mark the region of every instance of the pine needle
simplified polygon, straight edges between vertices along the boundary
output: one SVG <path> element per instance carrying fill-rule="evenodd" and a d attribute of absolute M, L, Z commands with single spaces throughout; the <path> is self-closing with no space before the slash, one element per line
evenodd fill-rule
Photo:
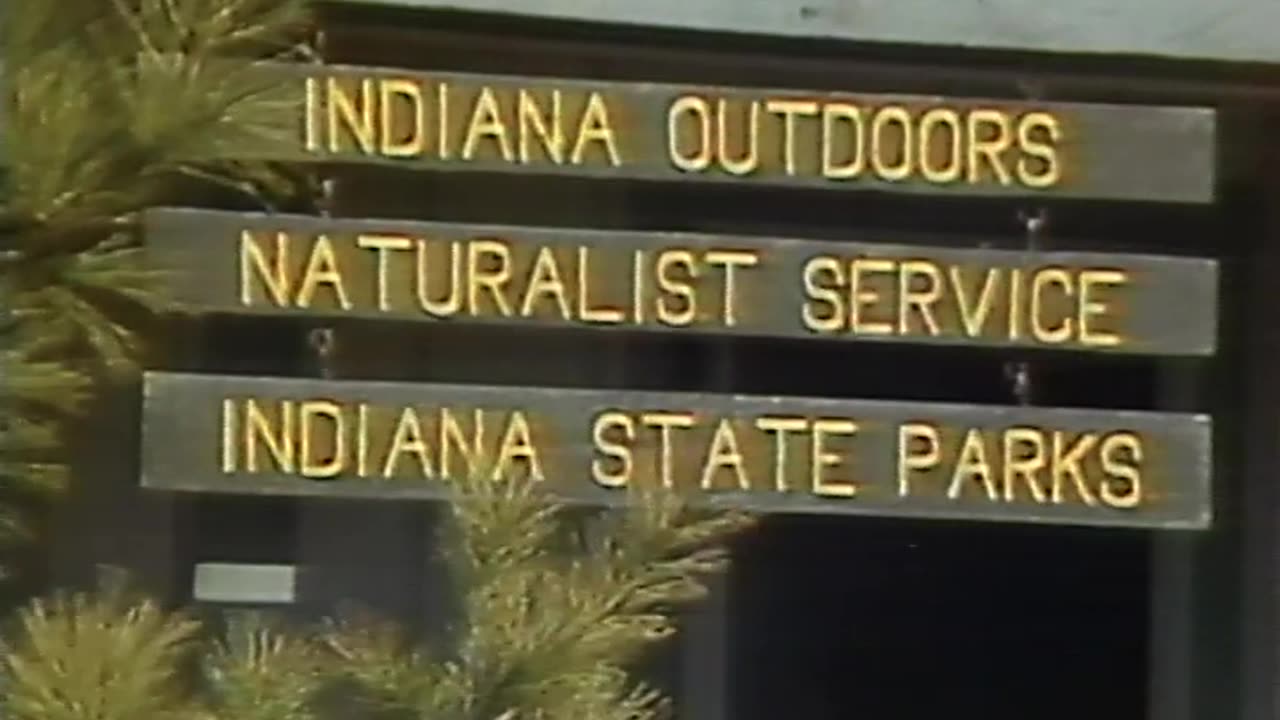
<path fill-rule="evenodd" d="M 35 602 L 19 616 L 19 633 L 0 661 L 5 677 L 5 692 L 0 705 L 9 720 L 159 720 L 178 717 L 181 700 L 175 678 L 181 661 L 191 649 L 198 625 L 188 619 L 165 613 L 148 600 L 131 603 L 115 595 L 95 599 L 81 594 Z"/>
<path fill-rule="evenodd" d="M 0 25 L 0 59 L 10 93 L 0 134 L 6 163 L 0 200 L 0 306 L 7 311 L 0 320 L 0 488 L 63 487 L 66 472 L 54 429 L 82 409 L 95 381 L 123 378 L 136 373 L 146 350 L 140 330 L 153 315 L 171 310 L 162 275 L 147 265 L 135 216 L 147 206 L 183 202 L 177 188 L 191 188 L 190 178 L 202 178 L 208 188 L 234 187 L 260 202 L 300 192 L 297 172 L 255 160 L 270 143 L 285 141 L 287 110 L 279 89 L 248 71 L 255 60 L 293 56 L 299 32 L 309 21 L 303 0 L 41 0 L 16 3 Z"/>
<path fill-rule="evenodd" d="M 318 647 L 309 637 L 293 635 L 276 628 L 256 613 L 233 618 L 225 640 L 217 644 L 203 664 L 211 697 L 202 715 L 210 720 L 310 720 L 314 717 L 313 700 L 322 682 L 322 657 Z"/>

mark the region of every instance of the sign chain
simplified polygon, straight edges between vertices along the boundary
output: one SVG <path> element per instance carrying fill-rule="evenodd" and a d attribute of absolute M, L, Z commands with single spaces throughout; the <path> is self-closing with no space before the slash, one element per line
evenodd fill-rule
<path fill-rule="evenodd" d="M 1030 364 L 1026 359 L 1007 362 L 1004 369 L 1006 379 L 1010 385 L 1010 390 L 1015 401 L 1023 407 L 1034 403 L 1034 375 Z M 1022 210 L 1018 211 L 1018 219 L 1023 225 L 1025 236 L 1025 251 L 1030 257 L 1041 249 L 1043 235 L 1048 223 L 1048 213 L 1043 207 L 1032 211 Z"/>
<path fill-rule="evenodd" d="M 337 345 L 336 332 L 332 326 L 324 326 L 311 329 L 307 336 L 307 345 L 315 364 L 319 376 L 325 380 L 333 379 Z M 312 202 L 317 214 L 326 219 L 331 218 L 336 194 L 336 179 L 330 176 L 327 171 L 322 170 L 313 175 L 312 192 Z M 312 35 L 310 47 L 311 60 L 323 64 L 327 37 L 323 29 L 317 28 Z"/>

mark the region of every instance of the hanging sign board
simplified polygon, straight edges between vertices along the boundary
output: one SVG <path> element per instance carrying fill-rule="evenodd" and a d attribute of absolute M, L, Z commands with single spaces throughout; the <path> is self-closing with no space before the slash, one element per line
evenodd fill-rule
<path fill-rule="evenodd" d="M 201 492 L 380 498 L 435 498 L 447 495 L 445 479 L 468 473 L 491 482 L 534 479 L 564 499 L 594 503 L 621 503 L 630 488 L 662 486 L 689 494 L 699 502 L 758 511 L 903 516 L 1171 528 L 1205 528 L 1210 520 L 1210 420 L 1203 416 L 1085 410 L 618 391 L 355 382 L 151 373 L 145 379 L 142 472 L 146 487 Z"/>
<path fill-rule="evenodd" d="M 461 170 L 896 192 L 966 196 L 1034 196 L 1205 203 L 1213 198 L 1215 114 L 1211 109 L 1059 103 L 755 88 L 711 87 L 447 73 L 337 66 L 267 65 L 263 71 L 294 89 L 294 145 L 274 148 L 280 159 L 383 163 L 439 170 Z"/>
<path fill-rule="evenodd" d="M 172 295 L 193 309 L 218 312 L 569 327 L 1011 347 L 1035 347 L 1142 354 L 1209 355 L 1216 345 L 1217 265 L 1210 260 L 1095 253 L 1029 252 L 948 248 L 874 242 L 838 242 L 688 234 L 581 230 L 376 220 L 357 220 L 169 209 L 151 211 L 146 215 L 147 245 L 156 265 L 170 271 Z"/>

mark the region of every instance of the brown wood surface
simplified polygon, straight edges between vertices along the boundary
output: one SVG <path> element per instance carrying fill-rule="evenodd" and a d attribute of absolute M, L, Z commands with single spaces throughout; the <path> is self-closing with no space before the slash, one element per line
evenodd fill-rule
<path fill-rule="evenodd" d="M 769 512 L 881 515 L 1169 528 L 1206 528 L 1210 521 L 1210 419 L 1201 415 L 652 392 L 311 380 L 150 373 L 146 379 L 141 479 L 145 487 L 199 492 L 408 499 L 448 496 L 442 479 L 473 471 L 492 481 L 534 477 L 565 499 L 603 505 L 625 501 L 629 489 L 666 485 L 690 493 L 697 501 Z M 1026 476 L 1011 471 L 1015 463 L 1035 456 L 1043 461 Z M 932 450 L 924 435 L 903 432 L 928 426 L 935 430 Z M 1064 459 L 1085 435 L 1072 472 Z M 1125 479 L 1103 456 L 1137 471 Z M 766 420 L 790 423 L 786 432 L 766 431 Z M 282 456 L 272 456 L 262 432 L 273 437 Z M 455 436 L 447 434 L 444 409 L 453 416 Z M 1137 445 L 1109 444 L 1123 436 Z"/>
<path fill-rule="evenodd" d="M 805 89 L 739 88 L 470 74 L 343 66 L 263 65 L 264 78 L 292 77 L 296 81 L 281 96 L 294 139 L 263 150 L 278 159 L 389 164 L 427 169 L 503 172 L 702 183 L 706 182 L 964 196 L 1060 197 L 1200 203 L 1214 199 L 1216 115 L 1212 109 L 994 100 L 914 95 L 863 94 Z M 552 136 L 559 120 L 558 151 L 548 151 L 530 120 L 536 113 Z M 832 168 L 859 166 L 856 173 L 829 172 L 824 157 Z M 522 94 L 530 113 L 519 110 Z"/>
<path fill-rule="evenodd" d="M 589 230 L 236 213 L 167 209 L 147 213 L 147 245 L 158 265 L 168 271 L 173 295 L 190 308 L 209 312 L 605 329 L 999 347 L 1037 347 L 1133 354 L 1202 356 L 1212 354 L 1216 344 L 1217 264 L 1211 260 L 1104 253 L 1029 252 L 904 244 L 896 237 L 853 231 L 849 242 L 695 234 Z M 474 287 L 474 269 L 496 272 L 497 250 L 507 253 L 507 274 L 500 300 L 485 286 Z M 321 282 L 328 268 L 316 254 L 321 240 L 332 250 L 338 281 Z M 1084 287 L 1085 278 L 1124 277 L 1122 284 Z M 910 291 L 937 298 L 926 305 L 905 303 Z M 869 293 L 855 309 L 851 292 Z M 286 287 L 271 287 L 283 267 Z M 992 300 L 981 313 L 984 293 Z M 861 263 L 854 281 L 853 261 Z"/>

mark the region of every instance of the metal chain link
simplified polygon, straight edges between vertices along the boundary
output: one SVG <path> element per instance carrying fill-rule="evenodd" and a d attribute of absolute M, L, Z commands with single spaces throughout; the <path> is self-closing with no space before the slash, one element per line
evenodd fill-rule
<path fill-rule="evenodd" d="M 308 332 L 306 341 L 308 348 L 314 359 L 317 372 L 322 379 L 332 379 L 335 374 L 335 362 L 337 350 L 337 334 L 333 327 L 316 327 Z M 312 200 L 315 210 L 321 217 L 328 218 L 332 216 L 336 190 L 336 180 L 322 171 L 315 176 L 318 180 L 313 187 L 314 194 Z M 327 38 L 323 29 L 317 28 L 311 38 L 311 47 L 314 62 L 324 63 Z"/>
<path fill-rule="evenodd" d="M 1006 362 L 1004 369 L 1004 374 L 1014 400 L 1020 405 L 1026 406 L 1034 403 L 1034 376 L 1030 364 L 1024 360 Z M 1018 219 L 1023 226 L 1025 241 L 1024 248 L 1028 256 L 1035 253 L 1042 247 L 1042 239 L 1048 224 L 1048 213 L 1043 207 L 1032 211 L 1022 210 L 1018 212 Z"/>

